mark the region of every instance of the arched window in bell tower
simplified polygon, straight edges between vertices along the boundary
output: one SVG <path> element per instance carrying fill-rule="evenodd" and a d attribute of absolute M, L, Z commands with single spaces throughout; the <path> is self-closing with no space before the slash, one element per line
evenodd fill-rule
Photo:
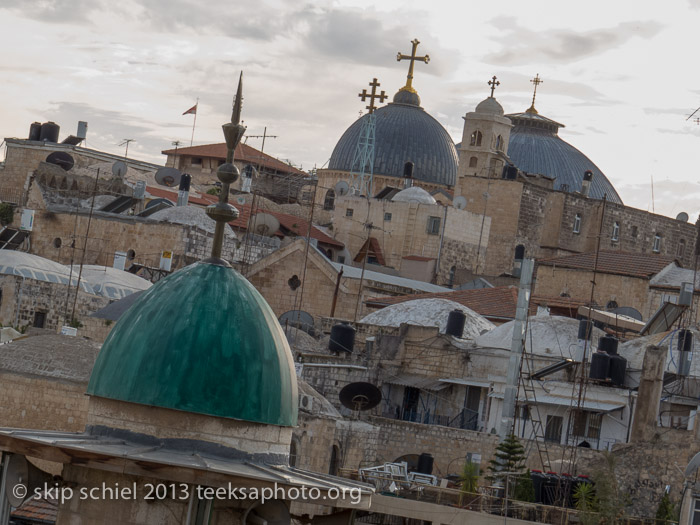
<path fill-rule="evenodd" d="M 477 130 L 475 130 L 472 134 L 470 140 L 470 146 L 481 146 L 483 136 L 481 132 Z"/>
<path fill-rule="evenodd" d="M 503 151 L 504 147 L 503 141 L 503 137 L 500 135 L 498 135 L 496 139 L 496 150 L 499 151 Z"/>
<path fill-rule="evenodd" d="M 469 167 L 472 168 L 476 168 L 477 166 L 478 161 L 477 157 L 473 156 L 472 156 L 469 161 Z"/>

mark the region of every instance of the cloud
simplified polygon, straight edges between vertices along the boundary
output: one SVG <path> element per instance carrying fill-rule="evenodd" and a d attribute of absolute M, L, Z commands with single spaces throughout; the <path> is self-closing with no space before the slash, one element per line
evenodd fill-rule
<path fill-rule="evenodd" d="M 655 177 L 654 184 L 654 201 L 652 207 L 651 194 L 651 181 L 637 184 L 630 184 L 618 183 L 615 187 L 627 205 L 650 211 L 654 210 L 657 213 L 673 217 L 682 211 L 688 212 L 693 223 L 697 217 L 697 211 L 700 207 L 700 183 L 696 181 L 673 181 L 669 179 L 660 179 Z"/>
<path fill-rule="evenodd" d="M 4 0 L 0 6 L 0 10 L 6 9 L 28 18 L 44 22 L 57 23 L 61 24 L 66 23 L 74 23 L 87 21 L 92 13 L 102 8 L 101 3 L 97 0 L 40 0 L 32 2 L 27 2 L 23 0 Z"/>
<path fill-rule="evenodd" d="M 520 26 L 515 18 L 510 16 L 502 16 L 493 19 L 490 23 L 501 31 L 497 40 L 502 44 L 502 50 L 487 55 L 486 61 L 501 65 L 508 65 L 528 63 L 569 63 L 602 53 L 621 46 L 634 37 L 649 39 L 660 31 L 662 26 L 656 21 L 625 22 L 611 28 L 605 28 L 579 32 L 558 29 L 546 30 L 535 30 Z"/>

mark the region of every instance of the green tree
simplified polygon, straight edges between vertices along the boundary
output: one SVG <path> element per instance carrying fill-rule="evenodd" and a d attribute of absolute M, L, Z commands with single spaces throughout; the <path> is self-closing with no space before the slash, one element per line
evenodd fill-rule
<path fill-rule="evenodd" d="M 206 193 L 210 195 L 219 195 L 221 191 L 220 188 L 215 187 L 208 189 Z"/>
<path fill-rule="evenodd" d="M 0 203 L 0 223 L 4 226 L 11 223 L 13 220 L 14 210 L 11 204 L 5 203 Z"/>
<path fill-rule="evenodd" d="M 526 473 L 516 478 L 513 497 L 517 500 L 525 502 L 535 502 L 535 497 L 534 486 L 529 469 L 527 469 Z"/>
<path fill-rule="evenodd" d="M 672 503 L 668 493 L 665 492 L 660 502 L 655 516 L 657 524 L 662 525 L 668 522 L 677 522 L 679 518 L 679 514 L 677 511 L 676 506 Z"/>
<path fill-rule="evenodd" d="M 467 493 L 476 493 L 478 488 L 478 484 L 480 473 L 480 467 L 478 463 L 474 463 L 468 460 L 464 465 L 460 476 L 461 484 L 461 491 Z"/>
<path fill-rule="evenodd" d="M 489 469 L 490 474 L 488 478 L 492 481 L 500 481 L 505 484 L 506 473 L 508 477 L 509 492 L 509 496 L 513 497 L 518 480 L 525 475 L 525 460 L 526 458 L 524 448 L 516 436 L 512 434 L 508 436 L 498 445 L 494 454 L 494 458 L 490 460 Z M 533 500 L 534 498 L 534 488 L 533 490 Z"/>

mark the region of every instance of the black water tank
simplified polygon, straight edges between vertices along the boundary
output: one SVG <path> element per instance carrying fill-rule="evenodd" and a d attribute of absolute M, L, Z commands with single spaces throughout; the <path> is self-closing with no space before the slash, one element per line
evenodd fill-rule
<path fill-rule="evenodd" d="M 682 376 L 687 376 L 690 371 L 690 366 L 692 359 L 693 333 L 690 330 L 682 329 L 678 331 L 678 344 L 679 356 L 678 373 Z"/>
<path fill-rule="evenodd" d="M 618 343 L 618 339 L 614 337 L 609 335 L 605 335 L 599 339 L 598 344 L 598 351 L 605 352 L 611 355 L 617 354 Z"/>
<path fill-rule="evenodd" d="M 455 309 L 449 313 L 447 323 L 446 330 L 446 334 L 448 334 L 458 338 L 462 338 L 465 324 L 466 322 L 466 315 L 461 310 Z"/>
<path fill-rule="evenodd" d="M 59 136 L 60 126 L 53 122 L 49 122 L 41 124 L 40 136 L 40 140 L 53 143 L 57 143 Z"/>
<path fill-rule="evenodd" d="M 28 140 L 34 141 L 38 141 L 40 140 L 41 132 L 41 123 L 37 122 L 35 122 L 30 125 L 30 128 Z"/>
<path fill-rule="evenodd" d="M 609 376 L 614 386 L 621 386 L 624 384 L 627 362 L 625 358 L 617 354 L 612 354 L 614 355 L 610 355 Z"/>
<path fill-rule="evenodd" d="M 578 338 L 580 340 L 586 340 L 586 339 L 590 340 L 592 332 L 592 321 L 584 319 L 579 321 Z"/>
<path fill-rule="evenodd" d="M 179 190 L 182 191 L 189 191 L 190 189 L 191 179 L 191 175 L 185 173 L 181 176 L 179 184 Z"/>
<path fill-rule="evenodd" d="M 329 344 L 329 350 L 333 352 L 343 352 L 352 353 L 354 345 L 355 335 L 356 329 L 347 323 L 335 324 L 331 329 Z"/>
<path fill-rule="evenodd" d="M 542 486 L 542 503 L 545 505 L 554 505 L 557 499 L 558 486 L 559 482 L 559 476 L 554 472 L 547 472 Z"/>
<path fill-rule="evenodd" d="M 418 463 L 415 472 L 431 475 L 433 470 L 434 459 L 432 455 L 428 453 L 421 453 L 418 459 Z"/>
<path fill-rule="evenodd" d="M 535 500 L 534 498 L 534 503 L 543 503 L 543 485 L 546 479 L 546 475 L 540 471 L 532 469 L 530 472 L 531 479 L 533 484 Z"/>
<path fill-rule="evenodd" d="M 590 373 L 589 375 L 590 379 L 603 380 L 607 379 L 609 375 L 610 362 L 611 358 L 607 353 L 598 351 L 592 354 L 591 360 Z"/>

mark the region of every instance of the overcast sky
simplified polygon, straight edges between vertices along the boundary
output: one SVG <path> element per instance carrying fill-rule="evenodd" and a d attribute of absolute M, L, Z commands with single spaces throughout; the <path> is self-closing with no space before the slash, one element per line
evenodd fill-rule
<path fill-rule="evenodd" d="M 700 70 L 694 62 L 700 18 L 700 0 L 563 2 L 559 1 L 440 1 L 383 0 L 372 7 L 358 0 L 332 2 L 180 0 L 0 0 L 0 101 L 0 132 L 3 137 L 26 137 L 31 122 L 53 120 L 61 125 L 61 138 L 76 131 L 78 119 L 89 121 L 87 147 L 121 154 L 120 141 L 134 138 L 128 156 L 158 163 L 165 161 L 160 152 L 177 140 L 189 146 L 193 115 L 181 116 L 200 97 L 194 144 L 222 142 L 221 124 L 230 118 L 230 106 L 239 72 L 244 71 L 244 119 L 250 135 L 261 135 L 264 128 L 277 138 L 266 141 L 265 151 L 305 169 L 325 165 L 337 140 L 365 106 L 356 96 L 375 76 L 391 96 L 405 83 L 407 64 L 396 62 L 396 52 L 409 52 L 412 38 L 422 41 L 418 52 L 430 54 L 430 64 L 416 64 L 414 86 L 422 97 L 422 106 L 442 123 L 457 142 L 461 140 L 462 116 L 489 94 L 487 82 L 495 73 L 502 83 L 495 94 L 507 112 L 523 112 L 530 104 L 535 73 L 545 81 L 538 89 L 536 106 L 541 114 L 566 125 L 559 135 L 586 154 L 609 178 L 626 204 L 672 216 L 686 210 L 694 221 L 700 209 L 700 169 L 696 164 L 700 126 L 687 118 L 700 104 Z M 248 144 L 260 148 L 260 139 L 250 138 Z"/>

